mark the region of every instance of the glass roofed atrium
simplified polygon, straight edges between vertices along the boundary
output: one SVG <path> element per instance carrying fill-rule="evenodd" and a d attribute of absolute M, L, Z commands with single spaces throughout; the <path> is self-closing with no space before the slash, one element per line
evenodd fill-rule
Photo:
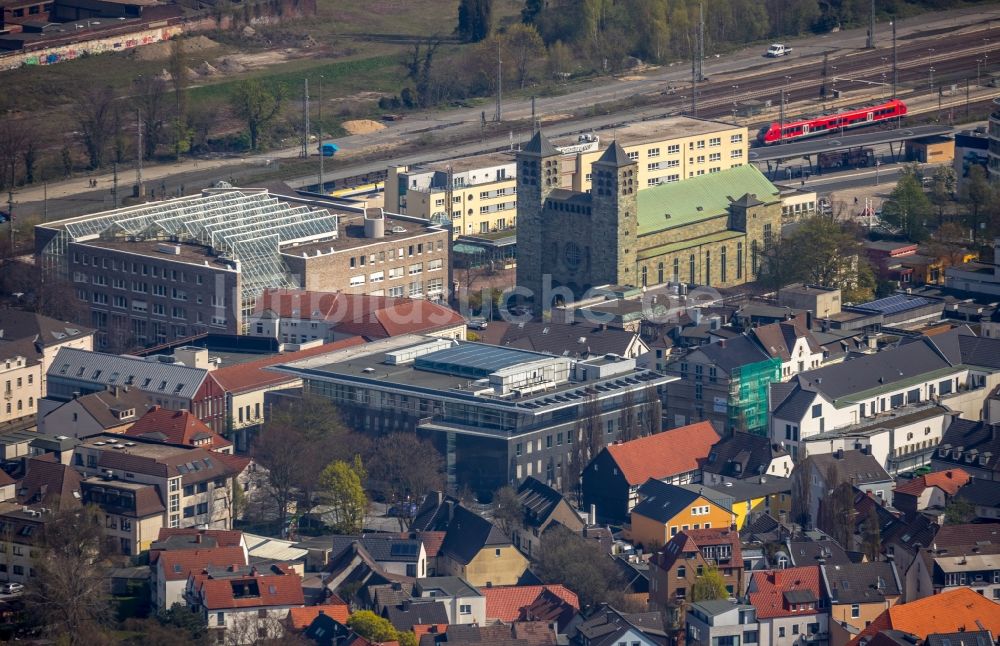
<path fill-rule="evenodd" d="M 280 249 L 285 245 L 332 240 L 338 236 L 338 216 L 324 209 L 283 201 L 264 192 L 247 192 L 232 190 L 160 202 L 149 203 L 51 223 L 59 231 L 45 246 L 42 253 L 48 267 L 64 270 L 68 243 L 93 241 L 114 242 L 158 241 L 197 245 L 206 248 L 209 254 L 229 263 L 240 274 L 242 310 L 247 317 L 252 310 L 257 296 L 266 288 L 296 288 L 300 286 L 281 258 Z"/>

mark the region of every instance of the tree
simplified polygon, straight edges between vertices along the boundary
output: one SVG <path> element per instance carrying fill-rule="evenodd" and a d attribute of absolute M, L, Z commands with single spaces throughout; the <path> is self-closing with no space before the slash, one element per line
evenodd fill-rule
<path fill-rule="evenodd" d="M 189 79 L 189 72 L 187 56 L 184 46 L 184 39 L 178 36 L 172 39 L 168 66 L 174 97 L 174 108 L 172 117 L 174 154 L 178 157 L 189 149 L 189 141 L 187 124 L 188 110 L 188 103 L 187 90 Z"/>
<path fill-rule="evenodd" d="M 457 35 L 465 42 L 478 42 L 484 40 L 490 33 L 492 29 L 492 0 L 460 0 L 458 11 L 458 24 L 456 30 Z"/>
<path fill-rule="evenodd" d="M 617 570 L 598 542 L 585 539 L 561 525 L 557 525 L 547 530 L 542 536 L 539 551 L 536 573 L 544 583 L 561 583 L 577 593 L 582 607 L 592 606 L 608 599 L 612 591 L 620 586 Z"/>
<path fill-rule="evenodd" d="M 93 643 L 93 636 L 101 634 L 111 620 L 111 616 L 105 566 L 102 561 L 103 550 L 106 545 L 103 529 L 104 513 L 95 506 L 77 507 L 68 504 L 56 506 L 45 524 L 43 538 L 33 565 L 36 575 L 26 583 L 26 605 L 43 631 L 73 646 Z"/>
<path fill-rule="evenodd" d="M 933 206 L 923 190 L 921 181 L 916 172 L 904 172 L 901 176 L 889 197 L 882 205 L 882 213 L 881 218 L 886 222 L 901 229 L 909 239 L 919 241 L 926 237 L 925 221 L 933 214 Z"/>
<path fill-rule="evenodd" d="M 444 484 L 444 461 L 438 450 L 427 440 L 420 439 L 414 433 L 396 432 L 381 437 L 373 441 L 370 448 L 366 453 L 369 470 L 368 488 L 371 492 L 393 502 L 415 500 L 428 491 L 441 489 Z"/>
<path fill-rule="evenodd" d="M 548 48 L 547 65 L 549 77 L 563 78 L 567 77 L 573 72 L 575 65 L 573 54 L 569 46 L 560 41 L 554 41 Z"/>
<path fill-rule="evenodd" d="M 938 219 L 939 227 L 942 223 L 946 206 L 952 202 L 957 185 L 957 177 L 954 170 L 951 166 L 938 166 L 933 173 L 933 181 L 931 187 L 930 201 L 938 208 Z"/>
<path fill-rule="evenodd" d="M 503 35 L 504 55 L 504 60 L 509 62 L 507 67 L 514 70 L 516 83 L 519 88 L 523 89 L 528 81 L 533 77 L 535 72 L 544 60 L 545 52 L 545 46 L 536 29 L 530 25 L 516 23 L 507 28 Z"/>
<path fill-rule="evenodd" d="M 159 77 L 149 76 L 139 76 L 134 83 L 134 103 L 139 116 L 142 132 L 143 155 L 145 159 L 152 159 L 164 137 L 165 128 L 169 118 L 167 91 L 168 87 L 166 81 Z"/>
<path fill-rule="evenodd" d="M 968 523 L 975 519 L 976 515 L 975 507 L 969 501 L 959 498 L 955 498 L 945 506 L 945 524 L 952 525 Z"/>
<path fill-rule="evenodd" d="M 250 135 L 250 149 L 256 151 L 260 146 L 262 137 L 266 136 L 268 128 L 280 111 L 284 96 L 284 89 L 282 85 L 276 84 L 269 87 L 254 78 L 239 82 L 230 98 L 230 104 L 235 116 L 245 122 Z"/>
<path fill-rule="evenodd" d="M 21 122 L 8 118 L 0 120 L 0 165 L 0 186 L 14 187 L 16 183 L 16 176 L 21 156 L 28 143 L 29 137 Z"/>
<path fill-rule="evenodd" d="M 979 164 L 972 164 L 969 169 L 967 178 L 961 193 L 961 201 L 966 208 L 969 226 L 975 230 L 977 238 L 982 235 L 987 221 L 983 216 L 984 211 L 994 199 L 994 190 L 990 183 L 985 170 Z"/>
<path fill-rule="evenodd" d="M 870 561 L 877 560 L 881 552 L 881 531 L 878 516 L 874 506 L 870 506 L 862 525 L 862 550 Z"/>
<path fill-rule="evenodd" d="M 662 431 L 662 408 L 659 394 L 655 386 L 647 386 L 644 390 L 640 412 L 641 418 L 641 435 L 646 436 L 656 434 Z"/>
<path fill-rule="evenodd" d="M 729 598 L 730 594 L 726 586 L 725 580 L 716 566 L 709 566 L 704 570 L 702 574 L 694 583 L 691 588 L 690 598 L 692 602 L 711 600 L 720 600 Z"/>
<path fill-rule="evenodd" d="M 804 528 L 808 528 L 814 520 L 811 516 L 812 485 L 811 485 L 813 465 L 813 461 L 807 461 L 796 466 L 792 473 L 792 482 L 793 490 L 791 498 L 792 506 L 792 520 Z"/>
<path fill-rule="evenodd" d="M 637 438 L 640 434 L 636 418 L 636 405 L 635 394 L 633 390 L 627 389 L 623 395 L 619 420 L 620 436 L 620 440 L 624 442 Z"/>
<path fill-rule="evenodd" d="M 168 609 L 161 609 L 155 616 L 156 621 L 165 626 L 180 630 L 187 634 L 190 641 L 196 643 L 202 641 L 207 635 L 207 625 L 202 615 L 193 612 L 182 603 L 176 602 Z"/>
<path fill-rule="evenodd" d="M 292 426 L 266 424 L 264 429 L 253 446 L 253 454 L 255 461 L 263 467 L 263 489 L 276 505 L 280 529 L 285 529 L 288 510 L 295 498 L 301 457 L 311 452 L 300 450 L 305 443 L 303 435 Z"/>
<path fill-rule="evenodd" d="M 805 219 L 792 235 L 769 245 L 762 258 L 759 282 L 771 291 L 791 283 L 801 282 L 841 288 L 844 302 L 861 302 L 871 297 L 875 287 L 875 278 L 858 237 L 859 233 L 827 216 L 820 215 Z"/>
<path fill-rule="evenodd" d="M 504 486 L 495 493 L 493 503 L 494 507 L 493 516 L 494 522 L 508 537 L 512 536 L 514 531 L 523 523 L 524 512 L 515 488 L 508 486 Z"/>
<path fill-rule="evenodd" d="M 821 511 L 822 529 L 847 550 L 853 549 L 852 540 L 855 526 L 854 487 L 848 482 L 840 482 L 834 486 L 831 494 L 821 501 Z M 836 483 L 839 472 L 831 465 L 826 481 L 828 485 Z"/>
<path fill-rule="evenodd" d="M 360 456 L 355 456 L 353 462 L 335 461 L 325 468 L 320 476 L 320 499 L 330 506 L 335 520 L 335 529 L 341 534 L 360 534 L 363 529 L 365 514 L 367 510 L 367 499 L 362 483 L 366 476 Z"/>
<path fill-rule="evenodd" d="M 414 83 L 416 99 L 416 107 L 428 107 L 432 102 L 432 82 L 434 69 L 433 64 L 435 55 L 440 45 L 440 40 L 430 40 L 416 43 L 403 61 L 403 65 L 406 71 L 406 78 Z M 405 93 L 408 88 L 404 88 L 404 93 L 400 93 L 404 103 L 408 103 Z"/>
<path fill-rule="evenodd" d="M 115 99 L 113 87 L 106 86 L 90 86 L 81 91 L 76 98 L 74 110 L 81 139 L 88 157 L 90 169 L 96 169 L 105 164 L 108 145 L 114 134 L 115 114 Z"/>
<path fill-rule="evenodd" d="M 522 22 L 526 24 L 534 23 L 536 18 L 544 8 L 545 0 L 525 0 L 525 5 L 521 12 Z"/>
<path fill-rule="evenodd" d="M 367 610 L 360 610 L 350 614 L 346 625 L 359 635 L 371 641 L 380 643 L 397 640 L 398 632 L 389 620 Z"/>

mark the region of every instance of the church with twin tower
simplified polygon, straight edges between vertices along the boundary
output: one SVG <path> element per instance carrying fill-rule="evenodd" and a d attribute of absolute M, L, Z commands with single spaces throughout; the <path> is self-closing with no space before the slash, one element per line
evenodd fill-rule
<path fill-rule="evenodd" d="M 638 154 L 629 155 L 615 140 L 591 166 L 591 191 L 584 192 L 565 189 L 559 150 L 539 132 L 517 153 L 517 286 L 531 291 L 535 312 L 550 308 L 554 299 L 579 299 L 591 288 L 608 285 L 642 287 L 672 282 L 726 288 L 754 280 L 764 249 L 780 235 L 782 210 L 779 190 L 750 164 L 640 189 L 637 179 Z"/>

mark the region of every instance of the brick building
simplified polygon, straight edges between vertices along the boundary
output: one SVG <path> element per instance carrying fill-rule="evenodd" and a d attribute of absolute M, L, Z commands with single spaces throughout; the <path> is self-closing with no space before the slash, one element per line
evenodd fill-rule
<path fill-rule="evenodd" d="M 62 275 L 74 284 L 76 298 L 90 307 L 92 325 L 99 330 L 98 347 L 122 350 L 165 343 L 203 332 L 243 333 L 260 295 L 267 288 L 303 288 L 312 290 L 439 299 L 447 296 L 449 258 L 448 231 L 420 219 L 385 214 L 379 209 L 365 210 L 254 189 L 210 189 L 197 196 L 124 208 L 36 226 L 36 253 L 44 270 Z"/>

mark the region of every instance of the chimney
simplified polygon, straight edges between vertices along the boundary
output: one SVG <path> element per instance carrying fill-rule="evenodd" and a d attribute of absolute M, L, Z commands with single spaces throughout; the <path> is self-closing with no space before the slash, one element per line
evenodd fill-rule
<path fill-rule="evenodd" d="M 843 459 L 844 455 L 844 450 L 842 449 L 838 449 L 835 454 L 835 458 L 839 460 L 839 459 Z"/>
<path fill-rule="evenodd" d="M 119 393 L 119 389 L 117 385 L 115 385 L 112 389 L 113 396 L 118 399 Z"/>
<path fill-rule="evenodd" d="M 588 516 L 588 525 L 596 525 L 596 505 L 591 503 Z"/>
<path fill-rule="evenodd" d="M 203 541 L 203 534 L 199 532 L 199 533 L 195 535 L 195 543 L 200 545 Z"/>

